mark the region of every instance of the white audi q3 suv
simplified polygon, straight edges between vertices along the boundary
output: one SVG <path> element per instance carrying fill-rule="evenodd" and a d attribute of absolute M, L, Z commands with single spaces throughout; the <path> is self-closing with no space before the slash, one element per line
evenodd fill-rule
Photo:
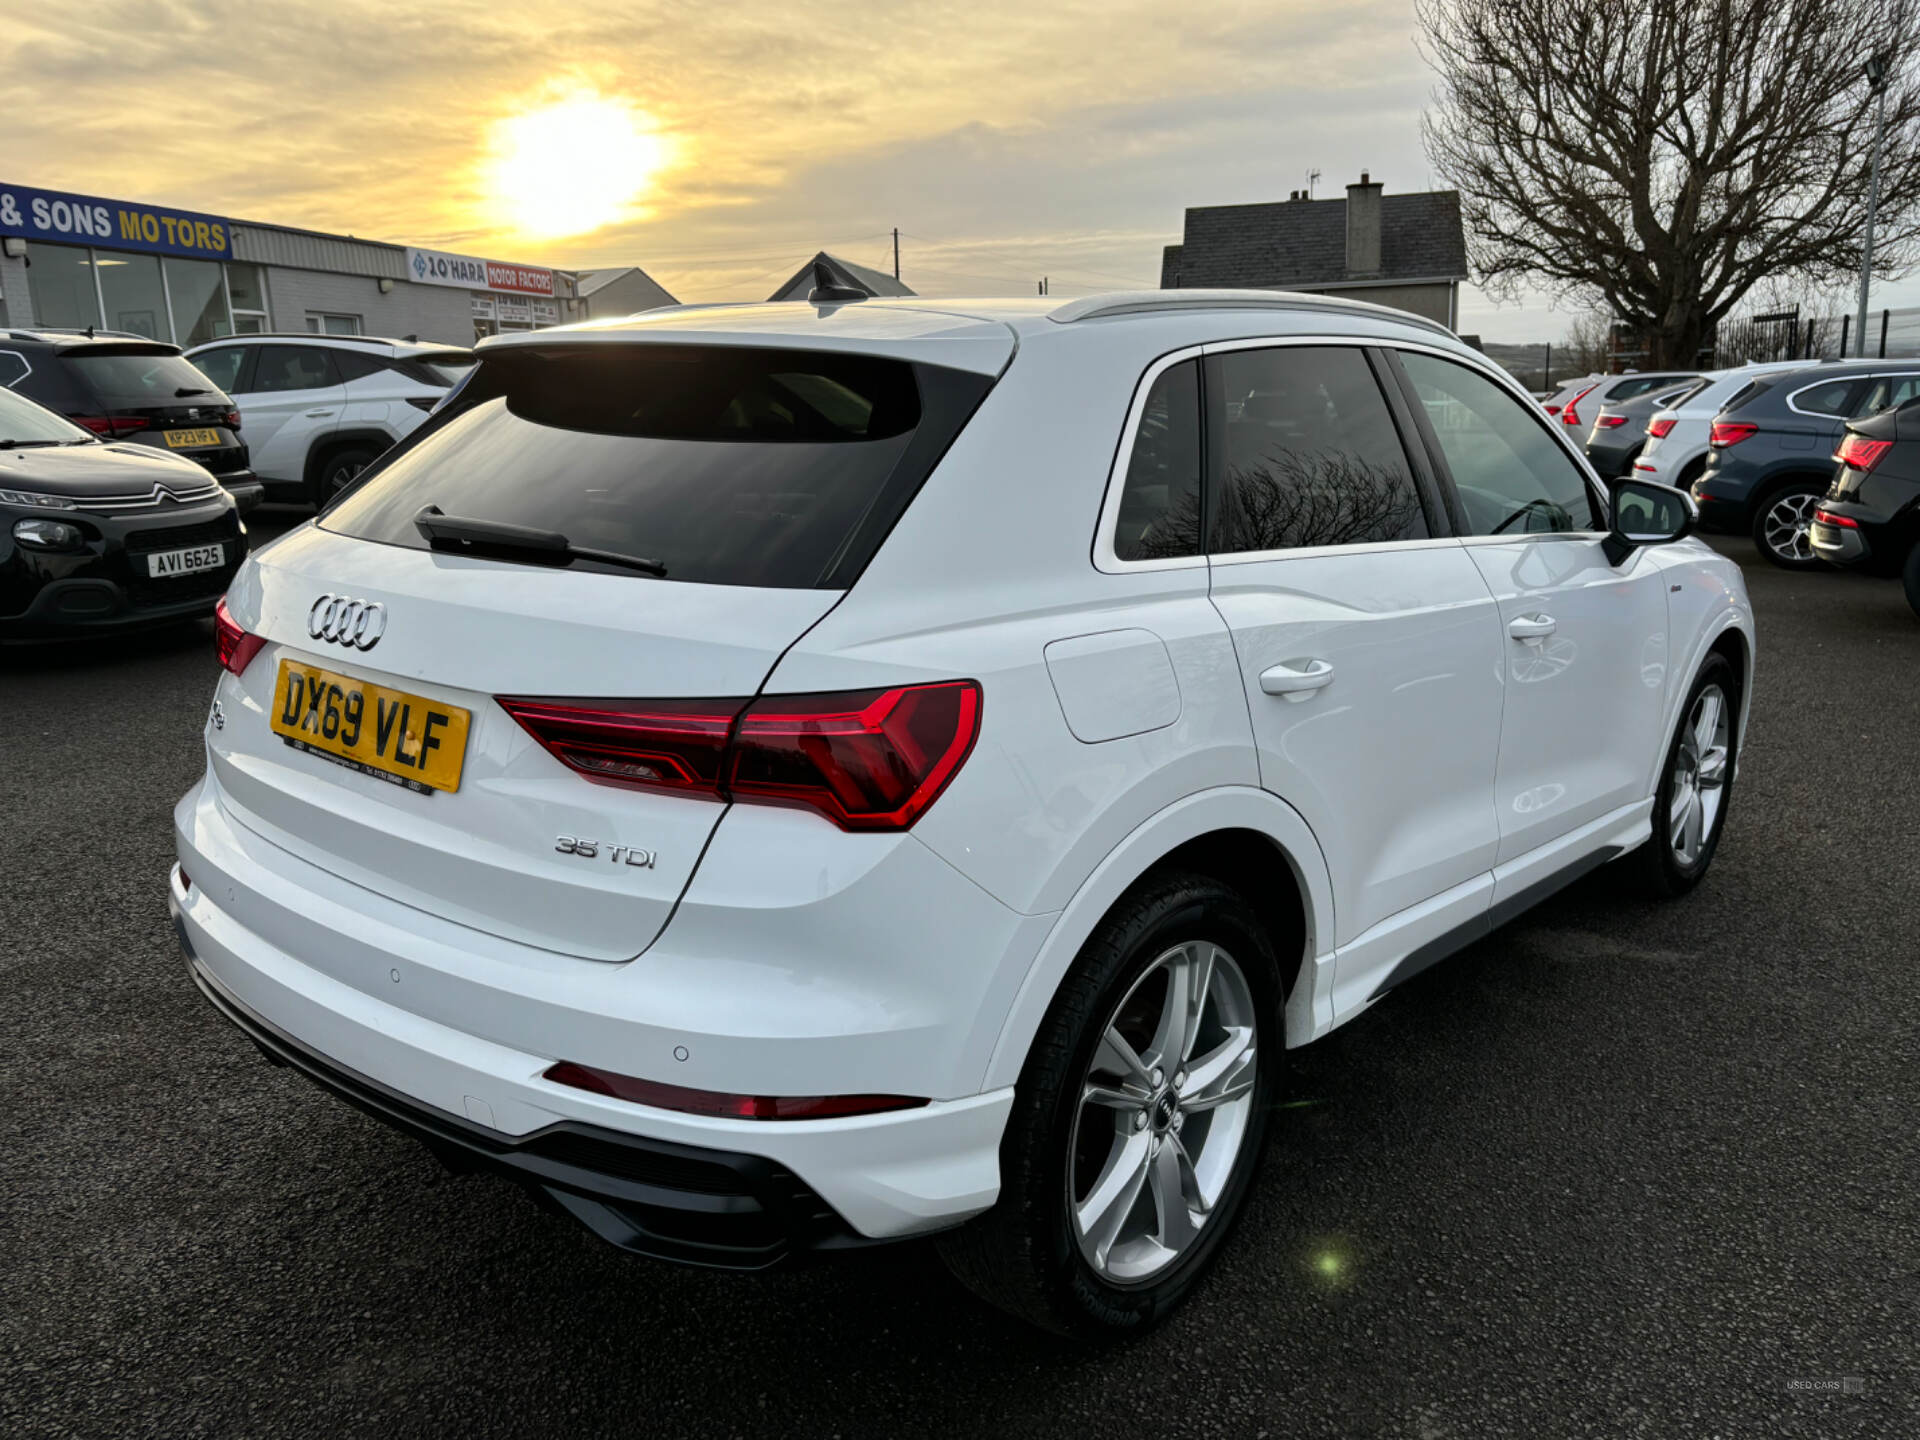
<path fill-rule="evenodd" d="M 1360 303 L 1268 292 L 1145 291 L 1069 302 L 861 300 L 823 289 L 812 303 L 679 309 L 489 340 L 463 389 L 312 521 L 250 557 L 223 602 L 205 778 L 179 803 L 171 904 L 194 981 L 262 1050 L 467 1167 L 505 1174 L 624 1249 L 737 1269 L 934 1231 L 959 1276 L 991 1300 L 1052 1329 L 1098 1336 L 1149 1325 L 1187 1293 L 1230 1229 L 1284 1083 L 1281 1051 L 1322 1037 L 1422 970 L 1601 863 L 1671 896 L 1701 879 L 1724 827 L 1754 669 L 1754 624 L 1739 570 L 1695 540 L 1685 495 L 1629 479 L 1610 496 L 1555 424 L 1506 375 L 1436 324 Z"/>

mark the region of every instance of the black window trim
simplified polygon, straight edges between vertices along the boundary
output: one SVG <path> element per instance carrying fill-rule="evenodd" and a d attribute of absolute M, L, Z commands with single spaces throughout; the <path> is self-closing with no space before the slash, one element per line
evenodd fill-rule
<path fill-rule="evenodd" d="M 1605 525 L 1567 531 L 1482 536 L 1468 533 L 1453 475 L 1413 383 L 1399 360 L 1399 351 L 1417 352 L 1452 362 L 1481 376 L 1506 392 L 1563 451 L 1587 485 L 1591 505 L 1602 518 L 1610 512 L 1611 494 L 1596 473 L 1587 457 L 1553 424 L 1540 405 L 1510 377 L 1449 349 L 1396 340 L 1383 343 L 1384 358 L 1394 375 L 1419 432 L 1435 475 L 1440 478 L 1458 541 L 1464 544 L 1505 544 L 1560 539 L 1591 540 L 1606 535 Z"/>
<path fill-rule="evenodd" d="M 1431 461 L 1426 444 L 1406 428 L 1422 419 L 1418 406 L 1396 405 L 1395 387 L 1383 375 L 1383 366 L 1397 369 L 1386 352 L 1393 345 L 1457 359 L 1452 350 L 1372 336 L 1315 332 L 1206 341 L 1183 346 L 1151 360 L 1140 376 L 1118 435 L 1092 544 L 1092 562 L 1096 570 L 1108 574 L 1184 569 L 1446 544 L 1459 540 L 1452 510 L 1437 503 L 1447 499 L 1448 489 L 1438 482 L 1442 472 Z M 1301 346 L 1346 348 L 1360 351 L 1372 370 L 1409 463 L 1430 529 L 1429 536 L 1413 539 L 1219 553 L 1207 550 L 1188 556 L 1134 560 L 1119 558 L 1114 542 L 1127 473 L 1145 406 L 1154 384 L 1165 371 L 1182 362 L 1244 350 Z M 1202 363 L 1202 535 L 1210 536 L 1214 486 L 1211 461 L 1217 438 L 1211 435 L 1212 394 L 1207 364 Z"/>
<path fill-rule="evenodd" d="M 198 365 L 200 356 L 212 351 L 238 349 L 241 353 L 240 365 L 236 368 L 233 385 L 222 388 L 229 397 L 247 392 L 247 383 L 250 379 L 257 345 L 223 338 L 196 348 L 197 353 L 186 355 L 188 360 Z"/>

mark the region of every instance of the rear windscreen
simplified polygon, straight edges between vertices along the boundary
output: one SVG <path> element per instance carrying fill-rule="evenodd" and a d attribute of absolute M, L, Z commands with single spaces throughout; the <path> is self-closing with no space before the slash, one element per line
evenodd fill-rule
<path fill-rule="evenodd" d="M 100 353 L 68 354 L 61 357 L 105 409 L 117 410 L 216 402 L 223 398 L 220 391 L 192 362 L 179 355 L 167 353 Z"/>
<path fill-rule="evenodd" d="M 675 581 L 791 588 L 844 587 L 856 576 L 992 383 L 989 377 L 883 357 L 717 345 L 578 344 L 505 349 L 486 356 L 455 402 L 371 471 L 324 516 L 323 527 L 362 539 L 429 549 L 413 520 L 429 504 L 451 517 L 504 523 L 563 534 L 572 546 L 658 561 Z"/>

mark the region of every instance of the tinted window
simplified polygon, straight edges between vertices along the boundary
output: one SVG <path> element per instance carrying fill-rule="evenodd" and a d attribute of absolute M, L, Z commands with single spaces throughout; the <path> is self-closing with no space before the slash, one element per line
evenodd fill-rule
<path fill-rule="evenodd" d="M 231 394 L 236 390 L 242 363 L 246 355 L 246 346 L 229 346 L 203 352 L 193 357 L 192 363 L 217 387 Z"/>
<path fill-rule="evenodd" d="M 1426 537 L 1429 532 L 1416 485 L 1388 408 L 1365 356 L 1357 349 L 1295 346 L 1230 352 L 1208 360 L 1219 406 L 1219 515 L 1214 527 L 1214 550 L 1225 553 L 1405 540 Z"/>
<path fill-rule="evenodd" d="M 71 370 L 77 373 L 102 406 L 110 410 L 173 406 L 200 402 L 215 395 L 213 383 L 191 362 L 178 354 L 125 352 L 75 354 L 69 350 L 60 357 Z"/>
<path fill-rule="evenodd" d="M 11 387 L 30 372 L 31 367 L 22 355 L 11 351 L 0 351 L 0 386 Z"/>
<path fill-rule="evenodd" d="M 1151 387 L 1133 439 L 1114 537 L 1115 554 L 1124 561 L 1196 555 L 1200 550 L 1201 415 L 1198 361 L 1184 361 L 1161 372 Z"/>
<path fill-rule="evenodd" d="M 289 345 L 266 345 L 260 347 L 250 392 L 280 392 L 321 388 L 340 383 L 332 367 L 328 352 L 314 347 Z"/>
<path fill-rule="evenodd" d="M 724 346 L 594 344 L 515 349 L 481 363 L 454 407 L 433 418 L 326 515 L 325 528 L 391 544 L 427 548 L 412 520 L 429 503 L 451 516 L 499 521 L 561 533 L 577 546 L 660 560 L 673 580 L 780 587 L 834 587 L 850 583 L 992 383 L 987 377 L 875 357 Z"/>
<path fill-rule="evenodd" d="M 1876 378 L 1851 408 L 1850 415 L 1856 417 L 1877 414 L 1884 410 L 1902 405 L 1920 395 L 1920 375 L 1902 375 Z"/>
<path fill-rule="evenodd" d="M 1845 411 L 1847 397 L 1855 382 L 1849 379 L 1832 381 L 1810 387 L 1794 394 L 1790 398 L 1791 404 L 1802 411 L 1839 417 Z"/>
<path fill-rule="evenodd" d="M 1465 366 L 1433 356 L 1406 351 L 1400 359 L 1424 407 L 1454 481 L 1467 534 L 1484 535 L 1578 530 L 1604 528 L 1581 470 L 1553 440 L 1533 411 L 1493 382 Z"/>
<path fill-rule="evenodd" d="M 376 374 L 390 367 L 387 360 L 377 355 L 342 349 L 330 352 L 332 361 L 341 380 L 348 382 Z"/>
<path fill-rule="evenodd" d="M 423 367 L 431 379 L 430 383 L 436 383 L 449 388 L 460 381 L 474 365 L 476 359 L 470 352 L 452 351 L 445 353 L 414 357 L 413 363 Z"/>

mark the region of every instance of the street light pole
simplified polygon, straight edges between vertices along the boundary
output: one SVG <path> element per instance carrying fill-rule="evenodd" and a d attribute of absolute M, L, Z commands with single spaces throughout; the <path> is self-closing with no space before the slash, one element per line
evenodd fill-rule
<path fill-rule="evenodd" d="M 1877 101 L 1877 128 L 1873 155 L 1860 280 L 1857 325 L 1859 355 L 1864 359 L 1867 354 L 1867 318 L 1879 181 L 1885 126 L 1886 63 L 1882 57 L 1875 56 L 1864 64 L 1863 73 Z"/>

